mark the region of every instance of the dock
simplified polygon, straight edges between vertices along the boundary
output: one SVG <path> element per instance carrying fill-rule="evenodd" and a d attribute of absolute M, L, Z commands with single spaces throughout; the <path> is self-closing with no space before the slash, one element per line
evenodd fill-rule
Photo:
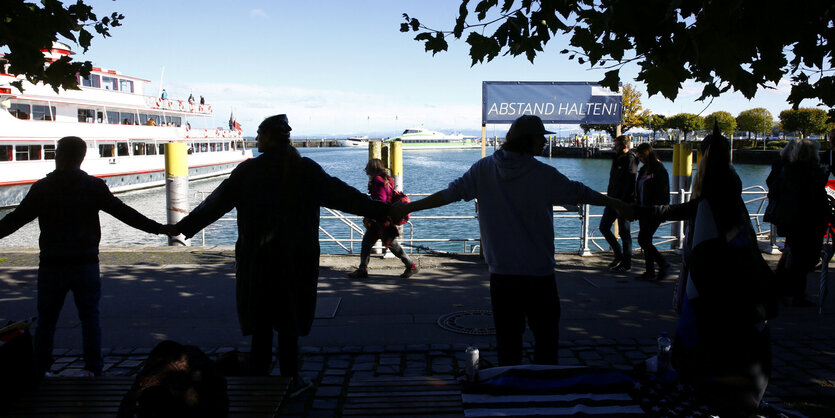
<path fill-rule="evenodd" d="M 452 382 L 463 374 L 466 346 L 477 345 L 486 361 L 496 363 L 495 336 L 491 334 L 489 277 L 485 263 L 476 254 L 413 255 L 422 272 L 407 281 L 398 277 L 403 268 L 398 259 L 372 258 L 369 279 L 351 280 L 345 276 L 356 267 L 359 255 L 322 255 L 317 312 L 311 335 L 302 338 L 302 374 L 315 382 L 315 389 L 282 407 L 281 416 L 343 416 L 359 383 L 377 379 L 439 379 Z M 234 247 L 113 247 L 101 249 L 103 296 L 101 304 L 106 376 L 134 376 L 152 348 L 165 338 L 199 346 L 212 357 L 236 349 L 249 352 L 249 337 L 241 337 L 235 312 Z M 674 333 L 677 317 L 670 305 L 676 277 L 656 283 L 635 281 L 634 276 L 640 272 L 639 259 L 630 273 L 607 273 L 608 253 L 586 257 L 558 253 L 556 272 L 562 305 L 560 364 L 630 369 L 656 352 L 656 338 L 663 332 Z M 835 309 L 832 302 L 820 316 L 815 308 L 782 307 L 779 316 L 771 322 L 774 371 L 765 400 L 816 416 L 835 413 Z M 4 249 L 0 264 L 1 321 L 16 320 L 35 316 L 38 249 Z M 81 331 L 69 297 L 58 325 L 55 373 L 70 375 L 81 368 Z M 810 275 L 808 293 L 817 301 L 817 273 Z M 525 335 L 526 363 L 531 361 L 532 336 Z M 666 251 L 666 257 L 679 269 L 680 256 Z M 778 256 L 764 255 L 773 268 Z"/>

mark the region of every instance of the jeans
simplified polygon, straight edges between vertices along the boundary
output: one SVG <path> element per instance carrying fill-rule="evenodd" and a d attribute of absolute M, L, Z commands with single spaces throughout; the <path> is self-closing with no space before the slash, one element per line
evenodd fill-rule
<path fill-rule="evenodd" d="M 52 354 L 56 325 L 67 294 L 71 290 L 78 312 L 78 317 L 81 322 L 83 342 L 83 357 L 85 368 L 97 375 L 102 375 L 103 359 L 101 352 L 102 339 L 99 303 L 101 296 L 100 270 L 98 264 L 82 264 L 80 265 L 41 265 L 38 270 L 37 299 L 38 321 L 35 337 L 35 358 L 37 370 L 40 375 L 50 370 L 53 361 Z"/>
<path fill-rule="evenodd" d="M 645 258 L 646 272 L 653 275 L 655 272 L 654 265 L 658 265 L 660 271 L 665 271 L 667 266 L 666 262 L 652 242 L 653 236 L 659 227 L 661 222 L 657 220 L 639 220 L 639 226 L 640 230 L 638 234 L 638 242 L 644 253 Z"/>
<path fill-rule="evenodd" d="M 561 313 L 559 297 L 554 275 L 533 276 L 490 274 L 491 301 L 497 340 L 498 361 L 500 366 L 521 365 L 522 356 L 523 336 L 526 324 L 526 318 L 535 340 L 534 363 L 554 365 L 558 364 L 559 336 L 558 326 Z"/>
<path fill-rule="evenodd" d="M 631 223 L 623 217 L 618 215 L 617 211 L 610 207 L 605 207 L 600 222 L 599 227 L 600 231 L 612 249 L 614 254 L 615 259 L 620 259 L 625 267 L 631 267 L 632 244 L 631 231 Z M 617 218 L 619 233 L 623 245 L 622 249 L 611 230 L 611 227 Z"/>
<path fill-rule="evenodd" d="M 362 239 L 359 269 L 367 269 L 370 260 L 370 256 L 372 248 L 375 243 L 379 238 L 373 233 L 367 230 Z M 395 238 L 389 245 L 388 249 L 397 257 L 402 261 L 407 268 L 411 267 L 413 263 L 406 253 L 405 253 Z"/>

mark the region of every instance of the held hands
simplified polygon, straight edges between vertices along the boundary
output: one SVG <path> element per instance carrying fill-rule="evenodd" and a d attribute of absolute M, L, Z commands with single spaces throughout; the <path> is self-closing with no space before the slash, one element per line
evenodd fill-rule
<path fill-rule="evenodd" d="M 615 202 L 613 206 L 621 216 L 628 220 L 632 221 L 636 219 L 637 215 L 636 208 L 634 205 L 626 203 L 622 201 L 615 199 Z"/>
<path fill-rule="evenodd" d="M 159 230 L 159 234 L 162 234 L 170 236 L 176 236 L 180 234 L 180 233 L 176 225 L 172 224 L 168 224 L 166 225 L 162 225 Z"/>
<path fill-rule="evenodd" d="M 405 205 L 394 205 L 390 206 L 388 215 L 392 219 L 402 219 L 407 214 L 411 211 L 407 210 L 408 204 Z"/>

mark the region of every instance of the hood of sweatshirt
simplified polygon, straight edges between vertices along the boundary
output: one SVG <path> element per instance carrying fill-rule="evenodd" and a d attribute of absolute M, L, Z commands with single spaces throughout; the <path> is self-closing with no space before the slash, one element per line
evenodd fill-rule
<path fill-rule="evenodd" d="M 498 171 L 499 178 L 504 181 L 511 181 L 523 176 L 533 169 L 536 163 L 534 156 L 526 153 L 521 153 L 504 150 L 498 150 L 491 156 Z"/>

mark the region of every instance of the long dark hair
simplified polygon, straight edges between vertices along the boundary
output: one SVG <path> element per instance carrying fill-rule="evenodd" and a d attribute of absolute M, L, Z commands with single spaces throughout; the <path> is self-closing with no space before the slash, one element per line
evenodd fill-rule
<path fill-rule="evenodd" d="M 648 151 L 647 157 L 647 161 L 645 164 L 650 168 L 654 168 L 662 164 L 660 160 L 655 153 L 653 147 L 648 143 L 640 143 L 636 149 L 637 154 L 639 155 L 645 151 Z"/>

